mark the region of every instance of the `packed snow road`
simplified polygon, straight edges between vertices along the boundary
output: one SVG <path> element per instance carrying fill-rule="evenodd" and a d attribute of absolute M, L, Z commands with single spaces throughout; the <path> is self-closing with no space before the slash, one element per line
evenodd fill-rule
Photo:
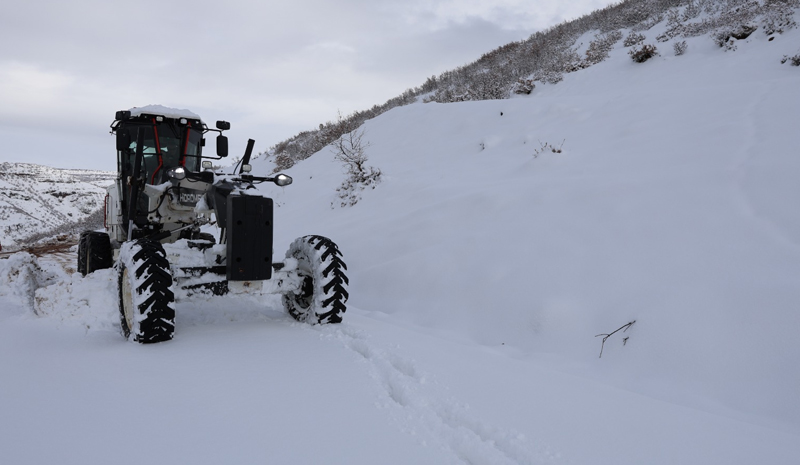
<path fill-rule="evenodd" d="M 113 270 L 101 270 L 84 278 L 63 268 L 61 260 L 11 258 L 20 276 L 39 263 L 27 276 L 46 285 L 35 292 L 32 311 L 20 294 L 7 291 L 22 288 L 8 264 L 0 274 L 6 285 L 0 301 L 0 457 L 4 463 L 141 463 L 261 463 L 504 464 L 587 463 L 614 457 L 614 463 L 701 463 L 704 456 L 730 463 L 784 463 L 787 451 L 800 452 L 794 435 L 646 397 L 572 374 L 568 366 L 546 356 L 530 356 L 504 345 L 485 346 L 449 333 L 417 327 L 382 313 L 350 308 L 342 325 L 314 326 L 298 323 L 285 314 L 277 298 L 195 296 L 178 301 L 176 340 L 147 346 L 125 342 L 119 333 Z"/>

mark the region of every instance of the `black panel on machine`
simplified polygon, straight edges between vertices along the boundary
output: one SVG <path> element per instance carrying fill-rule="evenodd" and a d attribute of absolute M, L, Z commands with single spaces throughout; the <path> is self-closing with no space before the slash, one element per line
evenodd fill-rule
<path fill-rule="evenodd" d="M 272 271 L 273 213 L 273 199 L 255 196 L 231 194 L 227 198 L 227 279 L 234 281 L 270 280 Z"/>

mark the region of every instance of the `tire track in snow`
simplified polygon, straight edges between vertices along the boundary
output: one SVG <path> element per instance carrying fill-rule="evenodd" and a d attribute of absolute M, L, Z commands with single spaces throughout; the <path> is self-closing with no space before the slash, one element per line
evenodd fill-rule
<path fill-rule="evenodd" d="M 376 404 L 378 408 L 391 410 L 402 431 L 415 437 L 425 447 L 439 447 L 453 454 L 452 464 L 548 464 L 561 462 L 558 454 L 553 453 L 545 446 L 532 441 L 519 432 L 491 425 L 471 415 L 468 406 L 461 404 L 446 393 L 444 389 L 419 370 L 414 361 L 405 358 L 392 351 L 379 348 L 361 331 L 346 327 L 318 327 L 323 337 L 336 340 L 355 353 L 368 364 L 371 376 L 379 385 L 385 397 Z"/>

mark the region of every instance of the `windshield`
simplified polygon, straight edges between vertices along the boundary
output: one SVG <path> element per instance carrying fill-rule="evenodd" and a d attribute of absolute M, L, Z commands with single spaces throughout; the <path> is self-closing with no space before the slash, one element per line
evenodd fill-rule
<path fill-rule="evenodd" d="M 117 128 L 118 131 L 129 131 L 131 135 L 129 149 L 120 155 L 120 171 L 125 175 L 131 175 L 133 171 L 133 163 L 135 158 L 137 134 L 139 130 L 144 131 L 144 136 L 142 150 L 144 162 L 142 168 L 145 172 L 148 184 L 160 184 L 167 180 L 166 172 L 170 169 L 179 166 L 184 166 L 188 171 L 197 172 L 201 164 L 202 132 L 198 129 L 176 124 L 175 120 L 168 120 L 163 122 L 151 124 L 144 123 L 128 124 L 123 128 Z"/>
<path fill-rule="evenodd" d="M 187 133 L 185 141 L 184 160 L 184 165 L 188 171 L 197 172 L 201 165 L 202 132 L 192 128 L 187 128 Z"/>

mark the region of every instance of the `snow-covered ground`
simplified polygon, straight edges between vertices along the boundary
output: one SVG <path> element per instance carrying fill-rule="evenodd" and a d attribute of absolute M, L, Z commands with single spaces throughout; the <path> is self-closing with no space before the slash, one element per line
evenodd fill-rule
<path fill-rule="evenodd" d="M 26 163 L 0 163 L 0 244 L 7 250 L 17 250 L 30 244 L 27 239 L 38 234 L 84 221 L 97 210 L 102 209 L 105 195 L 105 187 L 113 183 L 114 173 L 92 170 L 61 169 Z M 113 145 L 109 152 L 113 154 Z"/>
<path fill-rule="evenodd" d="M 319 327 L 296 323 L 282 311 L 278 297 L 188 298 L 178 302 L 176 339 L 149 347 L 124 342 L 119 334 L 113 270 L 103 270 L 82 279 L 54 256 L 36 261 L 20 253 L 0 262 L 0 462 L 18 464 L 158 463 L 455 464 L 795 464 L 800 456 L 800 214 L 800 161 L 796 133 L 800 117 L 800 68 L 779 63 L 782 56 L 799 53 L 800 32 L 796 29 L 770 41 L 759 31 L 727 53 L 706 37 L 691 38 L 686 56 L 673 56 L 671 44 L 657 44 L 663 55 L 640 65 L 632 62 L 620 42 L 609 60 L 512 100 L 447 104 L 418 104 L 393 110 L 364 125 L 370 164 L 383 170 L 385 180 L 350 208 L 330 208 L 344 174 L 329 152 L 320 153 L 291 169 L 295 183 L 283 189 L 263 183 L 261 189 L 276 199 L 275 248 L 278 257 L 296 236 L 320 233 L 338 242 L 351 277 L 349 308 L 341 325 Z M 632 327 L 608 337 L 600 359 L 601 337 L 634 320 Z M 544 143 L 562 147 L 562 153 L 538 152 Z M 255 172 L 271 169 L 255 161 Z"/>

